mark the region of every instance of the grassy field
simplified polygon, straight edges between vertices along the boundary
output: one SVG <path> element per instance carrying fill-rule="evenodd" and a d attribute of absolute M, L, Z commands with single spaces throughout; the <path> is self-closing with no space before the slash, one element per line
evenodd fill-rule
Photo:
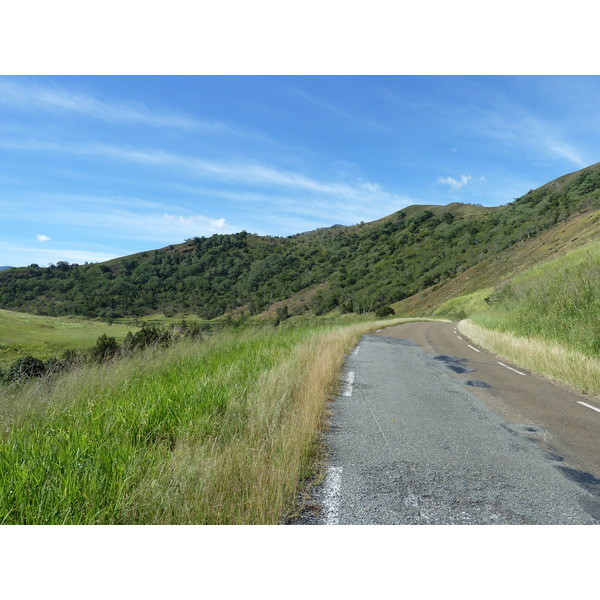
<path fill-rule="evenodd" d="M 521 273 L 496 289 L 488 299 L 489 309 L 475 312 L 469 316 L 474 322 L 487 329 L 508 332 L 520 337 L 538 338 L 567 347 L 588 356 L 597 357 L 600 353 L 600 242 L 594 242 L 558 258 Z"/>
<path fill-rule="evenodd" d="M 120 343 L 128 331 L 136 331 L 140 328 L 132 325 L 116 323 L 109 325 L 105 322 L 76 318 L 63 317 L 59 318 L 41 316 L 4 310 L 0 310 L 0 368 L 7 367 L 18 358 L 27 355 L 31 355 L 43 360 L 53 356 L 59 355 L 66 350 L 78 350 L 91 348 L 99 337 L 104 334 L 116 338 Z"/>
<path fill-rule="evenodd" d="M 2 391 L 2 427 L 4 434 L 0 444 L 0 518 L 3 523 L 28 524 L 194 524 L 275 524 L 292 511 L 303 481 L 316 474 L 319 452 L 319 437 L 325 423 L 328 401 L 336 391 L 345 355 L 364 333 L 399 320 L 365 322 L 355 319 L 295 323 L 293 319 L 278 327 L 267 326 L 215 333 L 201 342 L 183 341 L 165 350 L 151 349 L 111 364 L 82 366 L 57 378 L 7 386 Z"/>

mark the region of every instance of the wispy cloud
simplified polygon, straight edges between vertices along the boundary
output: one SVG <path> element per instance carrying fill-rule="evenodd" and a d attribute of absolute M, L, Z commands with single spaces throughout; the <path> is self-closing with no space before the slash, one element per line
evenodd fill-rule
<path fill-rule="evenodd" d="M 451 177 L 439 177 L 437 181 L 441 184 L 448 185 L 454 191 L 459 191 L 468 184 L 472 180 L 472 176 L 461 175 L 460 179 L 458 180 Z"/>
<path fill-rule="evenodd" d="M 37 234 L 36 238 L 37 236 L 38 241 L 42 242 L 46 242 L 51 240 L 51 238 L 50 237 L 43 234 Z"/>
<path fill-rule="evenodd" d="M 64 246 L 53 248 L 30 247 L 7 243 L 0 241 L 0 253 L 3 258 L 3 262 L 12 266 L 26 266 L 33 263 L 43 266 L 63 260 L 72 263 L 82 264 L 86 262 L 102 262 L 122 256 L 127 252 L 116 250 L 112 253 L 92 251 L 76 247 Z"/>
<path fill-rule="evenodd" d="M 295 95 L 326 113 L 330 116 L 332 115 L 342 120 L 347 124 L 349 123 L 353 127 L 379 134 L 393 135 L 389 125 L 365 118 L 358 114 L 344 109 L 338 104 L 333 104 L 306 92 L 306 91 L 298 89 L 291 90 Z"/>
<path fill-rule="evenodd" d="M 68 144 L 37 140 L 0 141 L 0 148 L 30 151 L 39 151 L 66 152 L 79 155 L 89 155 L 111 160 L 131 162 L 151 167 L 162 167 L 186 171 L 190 175 L 201 179 L 210 178 L 223 183 L 228 182 L 250 186 L 280 188 L 326 196 L 346 202 L 351 201 L 394 206 L 411 204 L 412 200 L 404 195 L 388 191 L 380 184 L 359 178 L 351 181 L 329 181 L 315 178 L 296 172 L 254 162 L 221 162 L 153 149 L 143 149 L 119 147 L 103 144 Z"/>
<path fill-rule="evenodd" d="M 139 102 L 131 101 L 127 103 L 103 100 L 82 92 L 73 91 L 54 83 L 41 84 L 27 80 L 17 81 L 0 77 L 0 103 L 27 110 L 42 110 L 75 114 L 113 123 L 125 123 L 161 127 L 248 138 L 267 140 L 266 136 L 217 121 L 202 120 L 188 115 L 182 112 L 162 112 L 151 109 Z"/>
<path fill-rule="evenodd" d="M 501 110 L 478 111 L 479 117 L 471 121 L 470 127 L 477 136 L 483 134 L 499 142 L 515 147 L 524 147 L 536 153 L 532 156 L 547 156 L 564 159 L 580 168 L 587 166 L 591 162 L 583 156 L 582 152 L 566 139 L 566 135 L 559 123 L 547 121 L 530 113 L 521 107 L 509 103 L 501 104 Z"/>
<path fill-rule="evenodd" d="M 189 237 L 200 236 L 208 236 L 218 233 L 231 233 L 235 230 L 230 227 L 225 218 L 213 218 L 200 215 L 187 215 L 163 213 L 142 213 L 125 210 L 113 210 L 107 213 L 99 214 L 91 209 L 86 211 L 69 209 L 56 214 L 56 219 L 66 224 L 78 227 L 95 228 L 105 232 L 105 237 L 122 238 L 158 243 L 178 243 Z"/>

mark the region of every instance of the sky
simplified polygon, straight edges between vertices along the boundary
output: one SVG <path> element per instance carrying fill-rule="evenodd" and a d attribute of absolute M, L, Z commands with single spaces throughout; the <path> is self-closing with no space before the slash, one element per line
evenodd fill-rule
<path fill-rule="evenodd" d="M 60 260 L 79 263 L 94 262 L 183 242 L 186 238 L 246 231 L 263 235 L 285 236 L 335 224 L 347 225 L 374 220 L 413 204 L 477 203 L 486 206 L 500 206 L 555 178 L 600 161 L 600 76 L 341 76 L 226 75 L 148 76 L 20 76 L 0 76 L 0 208 L 2 215 L 0 265 L 21 266 L 36 263 L 42 267 Z"/>

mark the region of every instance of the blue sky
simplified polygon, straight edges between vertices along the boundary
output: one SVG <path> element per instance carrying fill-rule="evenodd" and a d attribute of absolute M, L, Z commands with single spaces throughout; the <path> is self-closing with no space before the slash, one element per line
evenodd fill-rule
<path fill-rule="evenodd" d="M 288 235 L 316 228 L 374 220 L 412 204 L 445 204 L 458 201 L 493 206 L 504 204 L 552 179 L 600 161 L 600 76 L 377 76 L 0 76 L 0 209 L 2 213 L 0 265 L 23 266 L 34 262 L 44 266 L 54 261 L 93 262 L 182 242 L 185 238 L 240 231 L 272 235 Z"/>

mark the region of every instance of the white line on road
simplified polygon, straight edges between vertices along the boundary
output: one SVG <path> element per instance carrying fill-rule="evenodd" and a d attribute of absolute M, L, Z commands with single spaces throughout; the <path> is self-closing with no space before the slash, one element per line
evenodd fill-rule
<path fill-rule="evenodd" d="M 342 467 L 330 466 L 328 470 L 324 484 L 325 525 L 338 525 L 339 521 L 339 508 L 341 493 L 341 476 L 343 469 Z"/>
<path fill-rule="evenodd" d="M 352 389 L 354 381 L 355 375 L 355 371 L 351 371 L 347 373 L 345 380 L 345 386 L 343 392 L 343 396 L 347 397 L 351 397 L 352 395 Z"/>
<path fill-rule="evenodd" d="M 462 341 L 462 338 L 458 335 L 457 334 L 457 338 Z"/>
<path fill-rule="evenodd" d="M 577 401 L 578 403 L 591 409 L 595 411 L 600 412 L 600 409 L 599 409 L 588 404 L 584 402 L 578 401 Z"/>
<path fill-rule="evenodd" d="M 504 367 L 521 375 L 527 376 L 526 375 L 526 374 L 515 369 L 509 366 L 504 364 L 501 362 L 497 361 L 499 365 L 503 366 Z"/>
<path fill-rule="evenodd" d="M 360 349 L 360 346 L 357 346 L 352 353 L 353 358 L 354 357 L 357 356 L 358 353 Z"/>
<path fill-rule="evenodd" d="M 475 351 L 479 353 L 481 351 L 471 345 L 469 344 L 468 343 L 468 347 Z"/>

